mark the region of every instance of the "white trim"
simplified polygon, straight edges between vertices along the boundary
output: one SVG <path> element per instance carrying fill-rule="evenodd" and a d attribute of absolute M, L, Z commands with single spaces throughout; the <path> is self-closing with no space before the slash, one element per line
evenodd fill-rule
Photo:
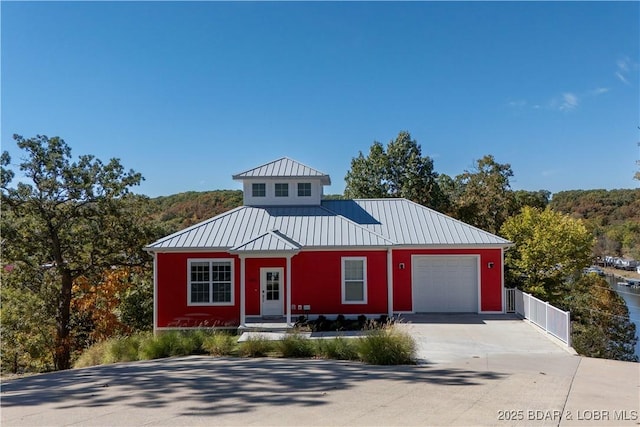
<path fill-rule="evenodd" d="M 393 250 L 439 250 L 443 249 L 452 250 L 482 250 L 507 249 L 511 246 L 499 245 L 486 245 L 482 246 L 462 245 L 403 245 L 393 244 Z M 223 252 L 237 255 L 241 252 L 229 252 L 232 247 L 191 247 L 169 248 L 159 248 L 149 247 L 142 250 L 160 253 L 182 253 L 187 252 L 200 253 Z M 389 249 L 389 245 L 368 245 L 366 246 L 303 246 L 300 250 L 309 251 L 377 251 Z M 269 252 L 265 251 L 263 257 L 285 257 L 288 252 L 280 251 Z M 256 257 L 261 256 L 254 252 L 250 252 L 250 257 Z M 436 254 L 416 254 L 419 255 L 438 255 Z M 459 254 L 464 255 L 464 253 Z"/>
<path fill-rule="evenodd" d="M 186 288 L 187 295 L 187 306 L 235 306 L 235 258 L 187 258 L 187 290 Z M 230 282 L 230 302 L 209 302 L 203 303 L 199 302 L 195 303 L 191 302 L 191 264 L 194 262 L 209 262 L 209 268 L 211 268 L 211 263 L 216 262 L 228 262 L 230 265 L 231 284 Z M 213 295 L 212 280 L 210 276 L 209 285 L 209 300 L 211 301 Z"/>
<path fill-rule="evenodd" d="M 504 265 L 504 259 L 505 261 L 504 253 L 505 251 L 503 247 L 501 250 L 501 291 L 502 309 L 502 313 L 506 313 L 505 289 L 505 284 Z"/>
<path fill-rule="evenodd" d="M 234 252 L 228 251 L 229 254 L 247 258 L 284 258 L 295 255 L 300 252 L 297 250 L 292 250 L 290 251 L 237 251 L 239 252 L 233 251 Z"/>
<path fill-rule="evenodd" d="M 387 251 L 387 287 L 388 309 L 388 314 L 390 317 L 393 316 L 393 282 L 394 284 L 393 277 L 393 261 L 392 250 L 390 247 Z"/>
<path fill-rule="evenodd" d="M 158 329 L 158 318 L 157 320 L 158 312 L 158 271 L 157 254 L 154 252 L 152 252 L 153 258 L 153 334 L 156 335 Z"/>
<path fill-rule="evenodd" d="M 270 314 L 265 314 L 263 308 L 264 304 L 264 300 L 263 296 L 266 292 L 265 285 L 265 277 L 264 273 L 271 271 L 277 271 L 279 274 L 279 290 L 278 290 L 280 305 L 281 305 L 279 313 L 274 315 L 281 316 L 285 314 L 284 305 L 284 293 L 282 287 L 286 285 L 282 279 L 284 275 L 284 268 L 280 267 L 260 267 L 259 272 L 260 270 L 260 317 Z"/>
<path fill-rule="evenodd" d="M 415 263 L 414 261 L 416 257 L 471 257 L 476 258 L 476 280 L 477 304 L 475 313 L 481 313 L 481 279 L 482 275 L 480 261 L 481 263 L 481 254 L 466 254 L 463 253 L 459 254 L 411 254 L 411 274 L 412 312 L 416 314 L 415 301 L 415 268 Z"/>
<path fill-rule="evenodd" d="M 368 294 L 367 290 L 368 286 L 367 275 L 367 257 L 357 256 L 358 257 L 353 257 L 341 257 L 341 301 L 343 305 L 358 305 L 367 304 L 367 299 Z M 345 269 L 345 261 L 363 261 L 363 300 L 357 301 L 349 301 L 345 299 L 346 294 Z"/>
<path fill-rule="evenodd" d="M 246 275 L 245 271 L 246 265 L 244 256 L 240 256 L 240 317 L 240 325 L 244 325 L 246 321 Z"/>
<path fill-rule="evenodd" d="M 292 313 L 291 312 L 292 308 L 291 297 L 291 285 L 292 281 L 291 274 L 291 259 L 293 255 L 286 256 L 286 302 L 285 300 L 286 308 L 286 320 L 287 324 L 291 324 L 291 317 Z"/>

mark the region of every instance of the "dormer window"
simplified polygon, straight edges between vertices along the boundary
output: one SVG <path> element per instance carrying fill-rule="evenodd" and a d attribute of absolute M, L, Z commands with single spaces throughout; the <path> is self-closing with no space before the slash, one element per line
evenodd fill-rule
<path fill-rule="evenodd" d="M 243 201 L 245 206 L 284 206 L 289 205 L 320 206 L 322 202 L 323 186 L 331 185 L 330 176 L 291 159 L 284 157 L 279 159 L 245 171 L 232 176 L 234 180 L 243 181 Z"/>
<path fill-rule="evenodd" d="M 311 195 L 311 183 L 298 183 L 298 197 L 310 197 Z"/>
<path fill-rule="evenodd" d="M 266 197 L 266 184 L 264 183 L 253 183 L 252 186 L 252 197 Z"/>
<path fill-rule="evenodd" d="M 289 187 L 288 183 L 275 183 L 275 197 L 288 197 L 289 195 Z"/>

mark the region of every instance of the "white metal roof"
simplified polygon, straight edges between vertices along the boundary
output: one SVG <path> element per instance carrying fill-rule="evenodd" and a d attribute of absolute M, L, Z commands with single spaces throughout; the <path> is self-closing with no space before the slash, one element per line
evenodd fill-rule
<path fill-rule="evenodd" d="M 289 251 L 307 248 L 350 248 L 404 246 L 508 246 L 512 244 L 507 240 L 405 199 L 362 199 L 358 200 L 324 200 L 321 206 L 298 206 L 264 207 L 242 206 L 158 240 L 145 248 L 151 251 L 204 250 L 230 250 L 238 252 L 255 251 Z"/>
<path fill-rule="evenodd" d="M 340 215 L 350 219 L 364 227 L 383 236 L 399 245 L 489 245 L 508 246 L 512 244 L 507 240 L 426 207 L 405 199 L 387 199 L 328 200 L 322 201 L 322 206 Z"/>
<path fill-rule="evenodd" d="M 242 206 L 161 239 L 146 247 L 147 250 L 155 250 L 218 249 L 227 250 L 233 248 L 248 250 L 249 246 L 255 250 L 281 250 L 282 240 L 264 236 L 268 232 L 276 230 L 281 236 L 305 248 L 358 247 L 385 247 L 394 243 L 371 230 L 320 206 L 300 206 L 262 207 Z"/>
<path fill-rule="evenodd" d="M 305 178 L 312 177 L 321 179 L 322 184 L 327 185 L 331 184 L 329 175 L 323 173 L 296 161 L 286 157 L 281 158 L 273 161 L 249 170 L 233 175 L 233 180 L 239 180 L 261 178 Z"/>
<path fill-rule="evenodd" d="M 301 248 L 299 244 L 288 238 L 277 230 L 272 230 L 250 241 L 230 249 L 230 251 L 240 253 L 244 252 L 261 251 L 295 252 L 300 250 Z"/>

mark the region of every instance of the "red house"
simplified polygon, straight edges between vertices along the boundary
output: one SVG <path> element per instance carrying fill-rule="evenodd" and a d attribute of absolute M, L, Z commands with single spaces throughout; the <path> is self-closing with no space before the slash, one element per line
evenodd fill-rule
<path fill-rule="evenodd" d="M 323 185 L 330 185 L 330 176 L 288 158 L 282 158 L 233 176 L 243 182 L 244 202 L 242 206 L 158 240 L 145 248 L 154 258 L 154 330 L 208 326 L 237 326 L 265 318 L 283 318 L 289 323 L 299 315 L 351 316 L 427 312 L 503 313 L 504 309 L 503 251 L 511 245 L 509 241 L 405 199 L 322 200 Z"/>

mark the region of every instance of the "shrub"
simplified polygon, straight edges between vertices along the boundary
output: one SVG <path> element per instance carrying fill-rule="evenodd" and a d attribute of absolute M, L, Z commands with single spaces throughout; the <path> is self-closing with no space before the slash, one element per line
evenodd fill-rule
<path fill-rule="evenodd" d="M 264 337 L 260 335 L 248 337 L 247 341 L 242 342 L 240 346 L 240 354 L 244 356 L 253 357 L 262 357 L 267 355 L 274 348 L 273 342 L 268 340 Z"/>
<path fill-rule="evenodd" d="M 212 355 L 219 356 L 226 356 L 231 355 L 237 350 L 237 336 L 236 336 L 224 331 L 216 331 L 211 335 L 204 338 L 202 345 L 202 349 Z"/>
<path fill-rule="evenodd" d="M 141 342 L 139 355 L 141 359 L 154 359 L 175 356 L 182 356 L 192 354 L 199 350 L 199 344 L 202 335 L 190 333 L 183 333 L 172 331 L 159 334 L 156 336 L 145 339 Z"/>
<path fill-rule="evenodd" d="M 74 363 L 74 368 L 80 368 L 92 366 L 100 365 L 104 363 L 105 355 L 109 342 L 107 341 L 103 341 L 95 344 L 87 348 L 83 352 Z"/>
<path fill-rule="evenodd" d="M 328 359 L 347 360 L 354 360 L 358 359 L 358 354 L 355 340 L 350 339 L 346 339 L 342 337 L 337 337 L 334 339 L 323 339 L 317 340 L 317 349 L 320 356 Z"/>
<path fill-rule="evenodd" d="M 145 336 L 150 336 L 150 334 L 139 334 L 130 336 L 112 339 L 106 342 L 107 346 L 102 362 L 106 364 L 110 363 L 134 361 L 139 360 L 139 350 L 141 342 Z"/>
<path fill-rule="evenodd" d="M 412 337 L 406 332 L 399 329 L 391 325 L 387 325 L 378 329 L 371 330 L 365 337 L 359 338 L 357 343 L 358 353 L 361 360 L 366 363 L 378 365 L 387 365 L 410 364 L 415 363 L 416 344 Z"/>
<path fill-rule="evenodd" d="M 284 358 L 285 357 L 298 357 L 302 358 L 307 357 L 311 357 L 315 355 L 314 347 L 312 342 L 304 336 L 297 333 L 289 333 L 282 340 L 277 342 L 276 346 Z"/>

